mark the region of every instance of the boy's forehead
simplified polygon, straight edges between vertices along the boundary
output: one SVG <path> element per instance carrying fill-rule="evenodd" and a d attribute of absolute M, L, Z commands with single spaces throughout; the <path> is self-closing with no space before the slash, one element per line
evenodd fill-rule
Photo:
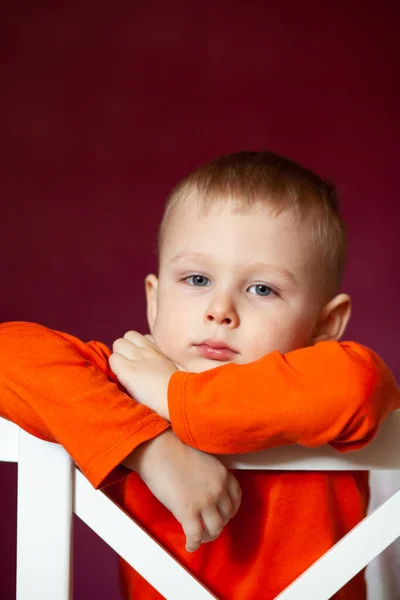
<path fill-rule="evenodd" d="M 274 215 L 267 205 L 256 204 L 252 206 L 247 206 L 245 210 L 238 211 L 234 202 L 229 198 L 220 198 L 206 210 L 199 209 L 198 202 L 183 202 L 177 207 L 164 232 L 163 243 L 160 249 L 160 260 L 165 265 L 175 259 L 181 259 L 185 256 L 213 255 L 217 257 L 228 253 L 232 259 L 236 256 L 243 247 L 252 255 L 261 259 L 265 252 L 269 253 L 271 245 L 277 247 L 272 249 L 275 256 L 289 245 L 293 254 L 293 248 L 297 247 L 296 251 L 305 250 L 304 244 L 311 238 L 307 234 L 306 239 L 303 233 L 305 224 L 296 219 L 293 214 L 287 211 Z"/>
<path fill-rule="evenodd" d="M 174 246 L 181 243 L 185 240 L 190 241 L 200 234 L 203 241 L 206 242 L 211 239 L 216 230 L 220 227 L 224 229 L 225 234 L 234 234 L 234 229 L 225 227 L 228 223 L 232 223 L 232 217 L 236 225 L 235 230 L 242 230 L 246 225 L 247 229 L 255 215 L 263 214 L 267 215 L 269 211 L 266 207 L 262 208 L 256 206 L 252 207 L 248 207 L 239 211 L 234 201 L 228 197 L 215 198 L 212 203 L 206 204 L 197 198 L 193 199 L 191 197 L 182 199 L 176 207 L 165 225 L 164 238 L 164 247 L 162 250 L 168 250 L 169 246 Z"/>
<path fill-rule="evenodd" d="M 222 223 L 227 220 L 227 217 L 253 217 L 261 215 L 270 218 L 277 216 L 277 211 L 274 211 L 267 201 L 261 201 L 249 203 L 244 198 L 234 197 L 227 194 L 221 194 L 210 197 L 202 198 L 193 193 L 181 198 L 176 204 L 166 225 L 167 233 L 171 232 L 173 236 L 179 231 L 183 231 L 189 227 L 195 228 L 197 223 L 200 221 L 204 222 L 211 219 L 215 222 L 219 221 Z M 236 221 L 240 224 L 240 218 Z M 243 225 L 246 220 L 242 220 Z"/>

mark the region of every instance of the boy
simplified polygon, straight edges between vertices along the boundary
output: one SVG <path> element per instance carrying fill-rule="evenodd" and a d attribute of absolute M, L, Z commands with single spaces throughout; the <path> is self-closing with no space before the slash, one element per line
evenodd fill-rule
<path fill-rule="evenodd" d="M 400 393 L 389 371 L 374 353 L 354 343 L 338 343 L 350 316 L 350 298 L 337 292 L 345 257 L 345 235 L 332 187 L 304 168 L 271 153 L 242 153 L 218 159 L 195 172 L 174 190 L 166 209 L 160 233 L 159 277 L 146 277 L 149 327 L 155 342 L 131 331 L 115 343 L 110 364 L 123 385 L 140 402 L 131 428 L 142 445 L 123 462 L 127 466 L 136 468 L 154 493 L 159 493 L 153 472 L 160 460 L 151 455 L 166 433 L 151 442 L 146 441 L 165 430 L 170 415 L 174 431 L 182 441 L 203 451 L 215 453 L 252 451 L 293 442 L 311 446 L 329 443 L 340 451 L 356 449 L 369 442 L 388 412 L 400 406 Z M 253 472 L 236 473 L 244 493 L 241 510 L 216 541 L 189 555 L 183 550 L 180 526 L 133 473 L 112 495 L 221 599 L 273 598 L 365 515 L 368 498 L 367 473 L 291 473 Z M 36 334 L 46 339 L 46 347 L 35 351 L 35 380 L 15 381 L 22 360 L 15 359 L 5 380 L 14 392 L 2 406 L 2 414 L 35 433 L 64 444 L 92 482 L 99 485 L 98 463 L 102 463 L 102 474 L 115 465 L 114 445 L 97 460 L 87 457 L 78 431 L 86 424 L 88 437 L 109 436 L 104 425 L 104 413 L 92 414 L 101 397 L 108 396 L 123 429 L 119 462 L 130 452 L 126 425 L 133 403 L 100 376 L 114 377 L 103 365 L 109 352 L 98 344 L 88 346 L 67 335 L 41 331 Z M 234 479 L 228 479 L 223 494 L 213 496 L 211 502 L 190 521 L 190 549 L 215 536 L 238 508 L 238 492 Z M 154 599 L 161 596 L 124 564 L 121 572 L 124 597 Z M 339 599 L 365 599 L 364 577 L 360 574 L 335 596 Z M 57 413 L 62 403 L 58 385 L 72 398 L 62 420 Z M 97 368 L 90 383 L 82 367 L 88 360 Z M 16 405 L 18 397 L 30 405 L 31 413 Z M 179 464 L 166 460 L 171 478 Z M 71 406 L 73 419 L 66 425 L 65 414 Z M 40 399 L 33 399 L 34 386 L 42 393 Z M 158 417 L 143 405 L 148 404 L 162 416 Z M 46 371 L 38 369 L 41 358 L 46 364 Z M 49 382 L 56 399 L 52 405 Z M 57 347 L 52 358 L 49 344 Z M 176 372 L 176 366 L 193 373 Z M 112 428 L 118 429 L 111 413 Z"/>

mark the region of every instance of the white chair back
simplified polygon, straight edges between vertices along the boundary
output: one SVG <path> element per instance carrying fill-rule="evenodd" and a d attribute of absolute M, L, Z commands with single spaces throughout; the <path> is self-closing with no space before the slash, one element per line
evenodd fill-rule
<path fill-rule="evenodd" d="M 41 441 L 0 417 L 0 461 L 18 462 L 17 571 L 17 600 L 30 600 L 35 597 L 44 600 L 71 600 L 71 572 L 72 516 L 74 512 L 94 531 L 147 580 L 168 600 L 209 600 L 215 597 L 131 518 L 101 491 L 96 491 L 79 471 L 73 467 L 70 457 L 59 445 Z M 397 492 L 365 519 L 278 596 L 279 600 L 327 600 L 400 535 L 400 491 Z M 220 457 L 228 467 L 242 469 L 317 470 L 377 470 L 400 469 L 400 411 L 396 411 L 385 421 L 375 439 L 365 448 L 356 452 L 340 454 L 328 446 L 311 450 L 297 446 L 278 448 L 255 454 Z"/>

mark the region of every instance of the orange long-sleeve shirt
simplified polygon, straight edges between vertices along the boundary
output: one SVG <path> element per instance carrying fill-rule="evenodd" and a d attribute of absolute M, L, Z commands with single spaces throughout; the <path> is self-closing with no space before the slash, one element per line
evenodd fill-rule
<path fill-rule="evenodd" d="M 232 453 L 259 450 L 282 444 L 297 443 L 312 447 L 328 443 L 340 451 L 356 449 L 368 443 L 387 414 L 400 406 L 400 392 L 389 369 L 373 352 L 355 343 L 327 342 L 283 355 L 275 352 L 249 365 L 228 365 L 199 374 L 175 373 L 169 385 L 169 404 L 172 426 L 183 441 L 207 452 Z M 113 497 L 219 597 L 224 600 L 272 599 L 298 575 L 365 516 L 368 498 L 367 474 L 362 472 L 318 473 L 241 471 L 235 473 L 243 490 L 243 500 L 239 513 L 228 525 L 217 541 L 203 546 L 193 554 L 185 553 L 182 529 L 169 512 L 155 499 L 135 473 L 109 488 Z M 108 364 L 109 349 L 97 342 L 84 343 L 74 337 L 33 324 L 12 323 L 0 325 L 0 415 L 15 422 L 34 435 L 63 445 L 94 486 L 110 482 L 113 475 L 127 474 L 118 465 L 137 445 L 154 437 L 169 427 L 168 423 L 127 396 L 118 386 Z M 121 583 L 125 598 L 155 600 L 161 597 L 128 566 L 122 562 Z M 361 573 L 336 595 L 337 600 L 359 600 L 365 598 L 365 580 Z"/>

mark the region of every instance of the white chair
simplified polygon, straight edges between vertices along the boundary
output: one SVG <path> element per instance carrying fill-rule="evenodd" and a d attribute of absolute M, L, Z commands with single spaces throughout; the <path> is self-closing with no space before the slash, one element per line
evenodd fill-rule
<path fill-rule="evenodd" d="M 71 600 L 71 567 L 72 517 L 73 511 L 168 600 L 208 600 L 215 597 L 137 524 L 102 492 L 95 490 L 81 473 L 74 468 L 70 458 L 61 446 L 41 441 L 11 423 L 0 418 L 0 461 L 18 462 L 17 571 L 17 600 Z M 279 600 L 327 600 L 400 535 L 400 491 L 398 491 L 365 519 L 278 596 Z M 340 455 L 327 445 L 314 451 L 297 446 L 272 449 L 262 453 L 220 457 L 229 468 L 252 469 L 307 470 L 377 470 L 400 469 L 400 411 L 396 411 L 385 421 L 374 441 L 364 449 Z"/>

